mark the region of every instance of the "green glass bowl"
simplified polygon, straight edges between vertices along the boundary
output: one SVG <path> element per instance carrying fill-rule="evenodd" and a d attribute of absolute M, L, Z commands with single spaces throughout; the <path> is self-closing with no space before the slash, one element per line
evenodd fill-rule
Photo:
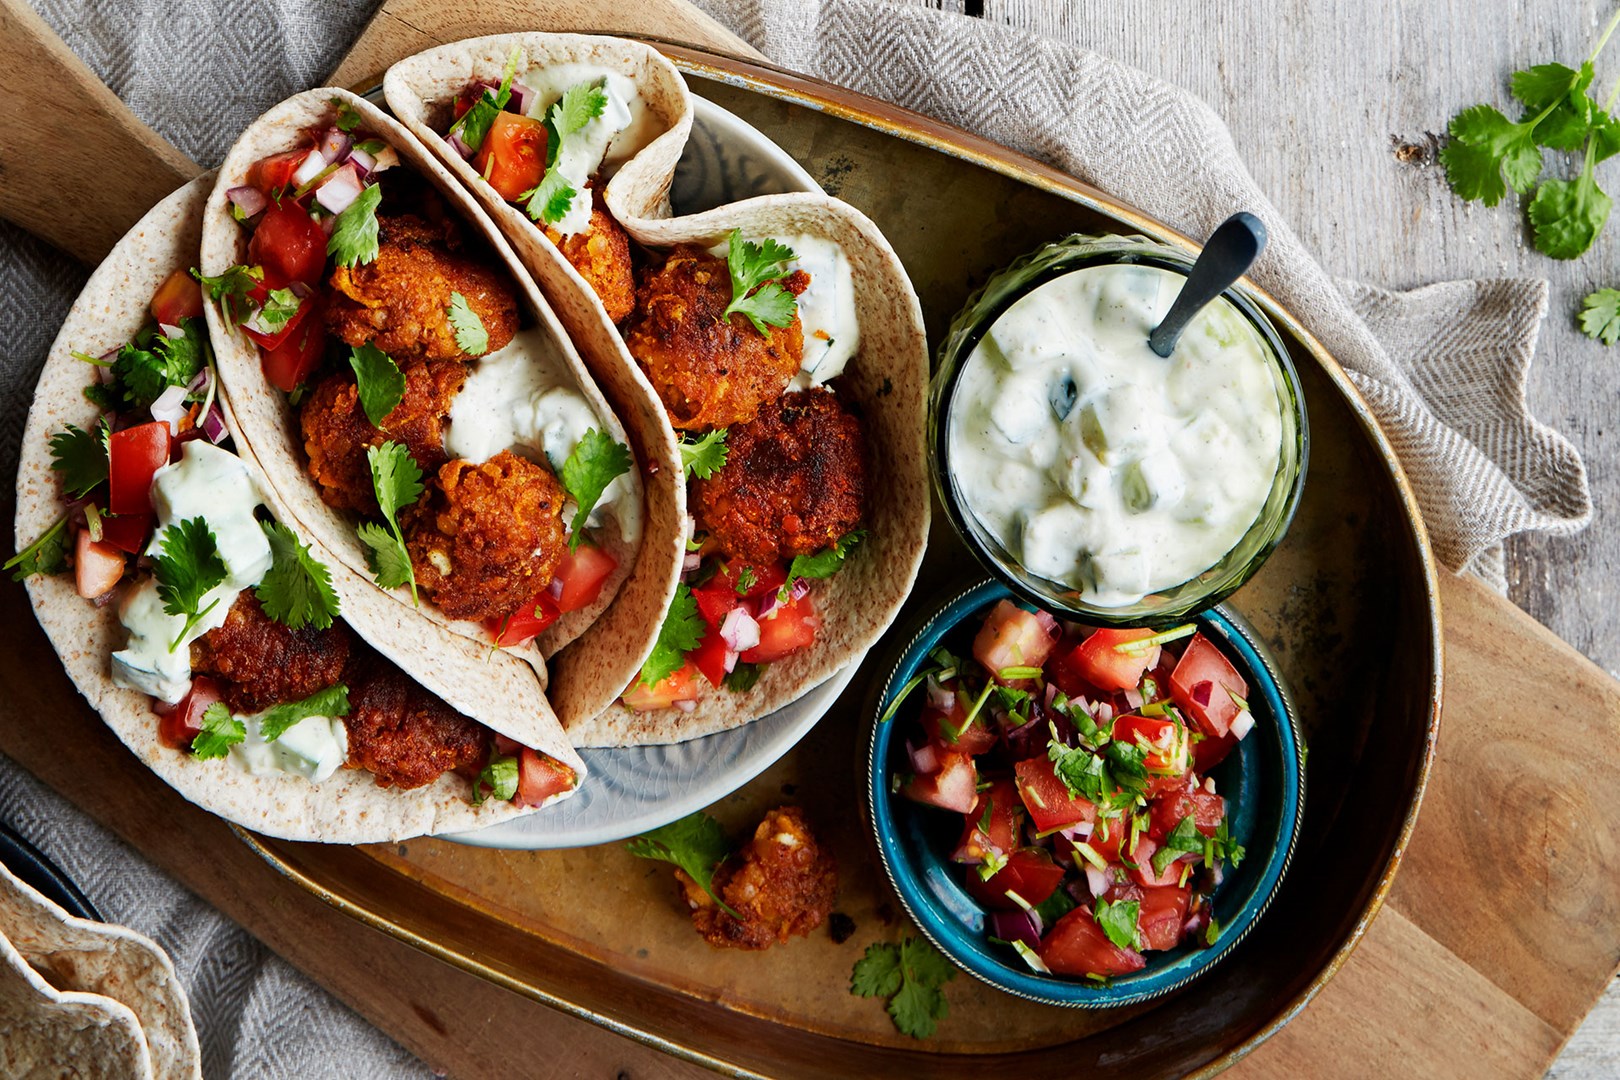
<path fill-rule="evenodd" d="M 1235 287 L 1222 294 L 1253 326 L 1268 351 L 1281 407 L 1282 439 L 1278 469 L 1258 517 L 1234 547 L 1213 566 L 1188 581 L 1146 596 L 1134 605 L 1103 607 L 1086 602 L 1075 587 L 1031 572 L 979 521 L 956 484 L 949 448 L 949 420 L 952 401 L 963 367 L 985 333 L 1010 306 L 1038 287 L 1062 275 L 1098 265 L 1133 264 L 1152 266 L 1185 275 L 1194 261 L 1183 251 L 1136 236 L 1090 236 L 1077 234 L 1039 248 L 993 276 L 960 310 L 940 347 L 930 386 L 929 416 L 930 470 L 935 488 L 953 526 L 986 569 L 1028 602 L 1095 625 L 1166 626 L 1220 602 L 1248 580 L 1282 539 L 1298 506 L 1308 459 L 1308 422 L 1299 377 L 1274 326 L 1246 291 Z"/>

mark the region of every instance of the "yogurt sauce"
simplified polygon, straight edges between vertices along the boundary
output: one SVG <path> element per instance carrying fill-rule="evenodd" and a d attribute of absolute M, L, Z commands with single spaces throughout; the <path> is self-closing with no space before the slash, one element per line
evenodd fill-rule
<path fill-rule="evenodd" d="M 840 375 L 859 347 L 860 335 L 851 263 L 840 245 L 824 238 L 801 234 L 771 238 L 791 249 L 796 256 L 790 264 L 790 273 L 802 269 L 810 276 L 810 285 L 797 299 L 804 346 L 800 370 L 789 384 L 789 390 L 800 390 L 822 385 Z M 729 245 L 721 242 L 710 249 L 710 253 L 725 259 Z"/>
<path fill-rule="evenodd" d="M 1077 589 L 1085 602 L 1101 607 L 1125 606 L 1196 577 L 1228 554 L 1257 519 L 1270 491 L 1281 456 L 1282 415 L 1268 346 L 1232 303 L 1220 298 L 1195 317 L 1168 360 L 1153 353 L 1146 342 L 1186 278 L 1155 266 L 1111 265 L 1073 271 L 1032 290 L 1002 314 L 966 360 L 953 397 L 947 431 L 951 473 L 970 512 L 1031 572 Z"/>
<path fill-rule="evenodd" d="M 240 591 L 258 584 L 272 564 L 271 548 L 253 512 L 262 500 L 253 479 L 237 456 L 200 439 L 187 442 L 180 461 L 161 467 L 154 475 L 151 492 L 156 518 L 154 535 L 145 555 L 158 557 L 166 528 L 183 520 L 203 516 L 214 535 L 216 548 L 228 571 L 225 581 L 203 597 L 198 610 L 213 608 L 171 649 L 186 622 L 186 616 L 166 614 L 154 577 L 149 576 L 123 596 L 118 616 L 129 633 L 128 645 L 110 658 L 114 685 L 138 690 L 173 705 L 188 691 L 191 679 L 189 644 L 222 624 Z"/>
<path fill-rule="evenodd" d="M 346 727 L 341 719 L 318 716 L 307 717 L 292 725 L 274 741 L 263 740 L 260 727 L 262 714 L 240 717 L 246 730 L 243 741 L 230 747 L 228 756 L 236 766 L 253 775 L 262 775 L 280 772 L 302 776 L 318 784 L 329 777 L 348 759 Z"/>
<path fill-rule="evenodd" d="M 569 210 L 554 227 L 564 236 L 576 234 L 588 226 L 592 205 L 591 193 L 584 185 L 599 169 L 608 175 L 656 137 L 660 129 L 659 120 L 650 113 L 631 78 L 602 66 L 577 62 L 532 68 L 518 80 L 537 92 L 528 114 L 541 121 L 566 90 L 583 83 L 600 83 L 608 99 L 602 114 L 564 141 L 562 152 L 552 167 L 559 170 L 576 192 Z"/>
<path fill-rule="evenodd" d="M 507 346 L 482 358 L 471 368 L 463 386 L 453 400 L 444 445 L 448 456 L 481 463 L 510 448 L 537 460 L 543 457 L 560 478 L 564 464 L 589 429 L 608 430 L 577 387 L 554 341 L 539 327 L 519 331 Z M 615 478 L 603 492 L 586 523 L 598 528 L 609 515 L 616 521 L 623 540 L 633 543 L 641 532 L 640 503 L 632 494 L 628 474 Z"/>

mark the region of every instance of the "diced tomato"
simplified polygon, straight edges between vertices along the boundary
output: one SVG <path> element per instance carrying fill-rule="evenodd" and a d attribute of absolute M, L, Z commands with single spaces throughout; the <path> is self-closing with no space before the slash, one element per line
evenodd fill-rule
<path fill-rule="evenodd" d="M 1055 773 L 1053 762 L 1043 756 L 1019 761 L 1014 765 L 1019 793 L 1037 831 L 1041 833 L 1096 819 L 1096 807 L 1088 800 L 1071 796 L 1067 786 Z"/>
<path fill-rule="evenodd" d="M 1193 766 L 1198 775 L 1205 775 L 1218 766 L 1237 745 L 1239 740 L 1229 732 L 1225 735 L 1217 738 L 1206 737 L 1192 743 Z"/>
<path fill-rule="evenodd" d="M 548 587 L 505 619 L 489 619 L 485 625 L 496 645 L 502 648 L 508 648 L 524 644 L 549 628 L 559 618 L 560 610 Z"/>
<path fill-rule="evenodd" d="M 1143 763 L 1150 772 L 1167 775 L 1181 775 L 1190 765 L 1189 732 L 1170 719 L 1131 714 L 1117 718 L 1112 725 L 1111 737 L 1127 744 L 1148 747 Z"/>
<path fill-rule="evenodd" d="M 117 585 L 125 569 L 124 552 L 104 541 L 93 541 L 87 529 L 78 533 L 75 544 L 74 567 L 76 588 L 79 595 L 86 599 L 94 599 L 105 594 Z"/>
<path fill-rule="evenodd" d="M 1226 813 L 1225 798 L 1198 787 L 1190 791 L 1185 790 L 1164 795 L 1152 801 L 1150 805 L 1150 833 L 1157 841 L 1166 836 L 1186 817 L 1193 816 L 1196 828 L 1206 836 L 1214 836 Z"/>
<path fill-rule="evenodd" d="M 538 806 L 557 793 L 571 789 L 576 781 L 573 770 L 552 758 L 528 747 L 522 747 L 519 757 L 519 772 L 518 787 L 513 802 L 519 806 Z"/>
<path fill-rule="evenodd" d="M 1171 676 L 1171 692 L 1177 705 L 1196 722 L 1205 734 L 1214 737 L 1225 737 L 1240 709 L 1232 697 L 1246 698 L 1248 691 L 1247 683 L 1216 646 L 1200 632 L 1192 638 Z"/>
<path fill-rule="evenodd" d="M 321 362 L 326 349 L 325 317 L 326 298 L 323 293 L 317 292 L 304 299 L 301 309 L 307 309 L 307 313 L 300 318 L 296 329 L 275 348 L 262 352 L 261 365 L 268 381 L 279 390 L 290 393 L 298 387 Z"/>
<path fill-rule="evenodd" d="M 453 119 L 459 120 L 483 96 L 487 88 L 481 84 L 472 84 L 460 91 L 456 96 L 453 103 Z"/>
<path fill-rule="evenodd" d="M 1045 678 L 1071 699 L 1084 698 L 1091 702 L 1109 699 L 1112 693 L 1101 690 L 1088 681 L 1077 658 L 1078 646 L 1066 648 L 1059 644 L 1045 667 Z"/>
<path fill-rule="evenodd" d="M 1145 672 L 1157 664 L 1160 648 L 1153 647 L 1137 652 L 1117 650 L 1115 646 L 1153 636 L 1155 631 L 1146 628 L 1117 630 L 1104 628 L 1094 632 L 1072 650 L 1068 663 L 1086 680 L 1099 689 L 1107 691 L 1120 691 L 1137 688 Z"/>
<path fill-rule="evenodd" d="M 1066 872 L 1064 868 L 1056 863 L 1048 852 L 1041 848 L 1022 848 L 1012 853 L 1004 866 L 987 880 L 981 878 L 977 868 L 968 868 L 964 880 L 968 892 L 985 907 L 992 910 L 1012 910 L 1021 906 L 1007 894 L 1015 893 L 1032 906 L 1042 903 L 1051 896 L 1061 882 Z"/>
<path fill-rule="evenodd" d="M 307 297 L 300 301 L 297 308 L 285 324 L 273 334 L 262 333 L 246 325 L 242 326 L 242 332 L 264 350 L 269 351 L 277 348 L 299 329 L 312 310 L 324 310 L 324 302 Z M 274 277 L 270 272 L 266 271 L 262 280 L 249 292 L 248 297 L 255 305 L 264 306 L 270 292 L 286 287 L 286 283 Z"/>
<path fill-rule="evenodd" d="M 741 653 L 741 661 L 748 663 L 765 663 L 777 660 L 813 643 L 822 620 L 816 612 L 809 593 L 780 605 L 769 616 L 759 620 L 760 644 Z"/>
<path fill-rule="evenodd" d="M 999 672 L 1009 668 L 1025 667 L 1040 668 L 1051 653 L 1058 637 L 1056 619 L 1044 612 L 1029 612 L 1006 600 L 1000 600 L 986 617 L 974 640 L 972 650 L 974 658 L 999 681 L 1014 682 L 1018 679 L 1002 679 Z"/>
<path fill-rule="evenodd" d="M 981 708 L 971 724 L 964 726 L 967 710 L 961 694 L 958 694 L 949 715 L 933 707 L 926 707 L 921 715 L 922 725 L 933 741 L 943 746 L 974 756 L 984 753 L 997 744 L 997 734 L 986 709 Z"/>
<path fill-rule="evenodd" d="M 561 591 L 557 599 L 557 606 L 562 613 L 580 610 L 594 603 L 599 597 L 606 580 L 617 567 L 617 560 L 605 550 L 590 544 L 581 544 L 577 550 L 565 553 L 555 572 L 555 578 L 561 581 Z"/>
<path fill-rule="evenodd" d="M 496 732 L 493 733 L 496 753 L 506 756 L 518 756 L 523 746 L 516 740 Z"/>
<path fill-rule="evenodd" d="M 972 757 L 958 752 L 946 752 L 939 755 L 939 767 L 935 772 L 915 775 L 902 787 L 902 794 L 915 801 L 964 814 L 971 811 L 977 799 L 977 773 Z"/>
<path fill-rule="evenodd" d="M 132 554 L 140 554 L 145 548 L 150 537 L 153 524 L 152 514 L 118 516 L 104 515 L 101 520 L 103 542 L 121 551 Z"/>
<path fill-rule="evenodd" d="M 268 196 L 277 190 L 291 186 L 293 176 L 309 154 L 317 152 L 309 149 L 299 149 L 271 155 L 254 162 L 248 169 L 247 184 L 256 188 Z"/>
<path fill-rule="evenodd" d="M 702 690 L 696 679 L 698 670 L 689 660 L 683 667 L 652 686 L 648 686 L 638 679 L 623 696 L 624 704 L 636 711 L 647 711 L 670 707 L 677 702 L 695 700 L 701 696 Z"/>
<path fill-rule="evenodd" d="M 1021 822 L 1024 811 L 1012 780 L 1003 778 L 995 781 L 989 789 L 977 793 L 977 801 L 964 818 L 964 832 L 951 857 L 952 861 L 977 864 L 996 854 L 1007 855 L 1013 852 L 1017 845 Z M 984 828 L 988 811 L 988 829 Z"/>
<path fill-rule="evenodd" d="M 503 111 L 497 115 L 473 159 L 472 166 L 506 201 L 515 201 L 539 184 L 546 167 L 547 145 L 546 129 L 540 121 L 519 114 Z"/>
<path fill-rule="evenodd" d="M 1190 889 L 1178 886 L 1147 887 L 1141 890 L 1138 924 L 1142 950 L 1166 950 L 1175 948 L 1181 941 L 1189 907 Z"/>
<path fill-rule="evenodd" d="M 221 700 L 221 694 L 217 683 L 209 676 L 198 676 L 193 679 L 190 689 L 180 702 L 171 707 L 161 706 L 159 726 L 160 741 L 165 745 L 174 748 L 188 748 L 192 740 L 202 729 L 202 717 L 205 710 L 212 704 Z"/>
<path fill-rule="evenodd" d="M 158 469 L 169 464 L 171 434 L 167 422 L 155 421 L 114 432 L 109 438 L 109 509 L 115 514 L 145 515 L 151 513 L 150 488 L 153 476 Z"/>
<path fill-rule="evenodd" d="M 159 287 L 150 304 L 151 313 L 157 322 L 178 327 L 183 319 L 201 317 L 203 313 L 203 302 L 200 284 L 184 269 L 174 271 Z"/>
<path fill-rule="evenodd" d="M 688 659 L 704 676 L 712 686 L 719 688 L 729 671 L 734 669 L 738 654 L 728 646 L 716 627 L 710 626 L 705 629 L 704 636 L 697 648 L 687 654 Z"/>
<path fill-rule="evenodd" d="M 1131 826 L 1129 817 L 1116 816 L 1105 820 L 1100 818 L 1096 821 L 1092 834 L 1082 843 L 1104 863 L 1113 864 L 1128 860 L 1135 861 L 1143 838 L 1139 835 L 1134 848 L 1131 839 Z"/>
<path fill-rule="evenodd" d="M 786 567 L 779 562 L 762 569 L 734 561 L 721 564 L 708 581 L 693 590 L 701 614 L 711 626 L 718 627 L 726 615 L 744 600 L 756 600 L 780 589 L 786 579 Z M 740 588 L 744 574 L 751 574 L 750 584 Z"/>
<path fill-rule="evenodd" d="M 692 591 L 700 615 L 711 630 L 717 630 L 722 625 L 727 614 L 742 603 L 742 598 L 724 584 L 716 586 L 714 578 Z"/>
<path fill-rule="evenodd" d="M 326 235 L 306 209 L 291 199 L 284 199 L 266 209 L 248 244 L 248 263 L 263 267 L 266 276 L 289 282 L 298 281 L 314 286 L 320 282 L 326 263 Z"/>
<path fill-rule="evenodd" d="M 1151 800 L 1171 792 L 1187 790 L 1190 779 L 1189 773 L 1170 775 L 1150 775 L 1147 779 L 1143 791 L 1144 798 Z"/>
<path fill-rule="evenodd" d="M 1159 843 L 1147 835 L 1139 835 L 1135 846 L 1130 855 L 1135 867 L 1130 869 L 1131 876 L 1143 886 L 1166 886 L 1176 884 L 1180 878 L 1183 862 L 1191 857 L 1186 854 L 1178 854 L 1176 858 L 1166 863 L 1162 871 L 1156 871 L 1152 864 L 1153 857 L 1159 850 Z"/>
<path fill-rule="evenodd" d="M 1060 918 L 1042 940 L 1038 955 L 1052 972 L 1059 974 L 1082 976 L 1090 975 L 1107 976 L 1123 975 L 1143 969 L 1146 960 L 1135 950 L 1119 948 L 1110 941 L 1097 923 L 1092 912 L 1086 908 L 1076 908 Z"/>

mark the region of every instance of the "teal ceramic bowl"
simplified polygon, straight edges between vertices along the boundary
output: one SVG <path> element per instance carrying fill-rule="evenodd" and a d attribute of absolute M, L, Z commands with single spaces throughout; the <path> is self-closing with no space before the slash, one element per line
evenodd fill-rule
<path fill-rule="evenodd" d="M 894 661 L 869 708 L 872 726 L 868 762 L 867 807 L 883 866 L 902 903 L 924 934 L 951 960 L 972 975 L 1008 993 L 1052 1005 L 1101 1009 L 1142 1002 L 1181 988 L 1220 961 L 1242 942 L 1265 912 L 1291 862 L 1304 808 L 1304 752 L 1298 719 L 1287 692 L 1254 632 L 1233 612 L 1220 606 L 1193 617 L 1201 631 L 1218 643 L 1248 681 L 1255 728 L 1211 774 L 1227 800 L 1232 833 L 1247 850 L 1240 867 L 1229 869 L 1213 897 L 1213 913 L 1223 927 L 1214 945 L 1148 953 L 1144 970 L 1103 983 L 1034 972 L 1009 948 L 991 943 L 984 932 L 984 912 L 960 883 L 962 868 L 947 861 L 961 828 L 957 816 L 910 801 L 890 791 L 890 778 L 907 764 L 906 741 L 920 706 L 909 702 L 886 724 L 877 719 L 934 647 L 943 642 L 965 653 L 984 613 L 996 600 L 1016 598 L 1005 585 L 987 580 L 956 596 L 930 616 Z"/>

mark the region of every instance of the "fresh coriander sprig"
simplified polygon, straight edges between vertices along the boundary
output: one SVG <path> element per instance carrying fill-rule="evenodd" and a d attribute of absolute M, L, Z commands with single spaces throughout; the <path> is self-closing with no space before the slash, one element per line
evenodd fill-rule
<path fill-rule="evenodd" d="M 350 205 L 337 215 L 332 233 L 327 242 L 327 254 L 334 256 L 339 265 L 350 267 L 375 261 L 380 251 L 379 228 L 376 212 L 382 197 L 381 189 L 376 183 L 365 187 Z"/>
<path fill-rule="evenodd" d="M 727 443 L 728 428 L 717 428 L 692 441 L 684 436 L 679 444 L 685 478 L 695 477 L 702 479 L 708 479 L 725 465 L 729 454 Z"/>
<path fill-rule="evenodd" d="M 0 569 L 12 571 L 12 580 L 21 581 L 36 574 L 51 576 L 67 570 L 66 553 L 68 516 L 64 514 L 53 523 L 40 537 L 6 561 Z"/>
<path fill-rule="evenodd" d="M 447 139 L 459 131 L 464 144 L 474 151 L 478 150 L 496 118 L 510 100 L 512 85 L 521 53 L 521 46 L 514 46 L 509 54 L 504 68 L 502 81 L 495 92 L 485 89 L 478 99 L 446 132 Z"/>
<path fill-rule="evenodd" d="M 381 428 L 386 417 L 397 407 L 404 396 L 406 381 L 395 361 L 373 343 L 367 342 L 351 348 L 350 364 L 356 376 L 357 393 L 364 412 L 373 426 Z"/>
<path fill-rule="evenodd" d="M 64 489 L 75 498 L 82 498 L 108 478 L 109 463 L 105 428 L 92 433 L 71 424 L 50 438 L 51 468 L 60 474 Z"/>
<path fill-rule="evenodd" d="M 516 756 L 500 755 L 492 750 L 490 758 L 474 785 L 473 804 L 480 805 L 487 800 L 509 801 L 515 797 L 519 783 L 520 773 L 519 760 Z"/>
<path fill-rule="evenodd" d="M 309 547 L 301 543 L 293 530 L 278 522 L 261 522 L 272 553 L 272 565 L 256 588 L 256 595 L 267 615 L 295 630 L 307 625 L 322 630 L 329 628 L 340 611 L 339 600 L 333 588 L 329 568 L 312 555 Z"/>
<path fill-rule="evenodd" d="M 1094 909 L 1094 917 L 1099 926 L 1114 945 L 1122 949 L 1133 949 L 1136 945 L 1140 907 L 1140 901 L 1120 901 L 1113 903 L 1098 899 Z"/>
<path fill-rule="evenodd" d="M 785 603 L 790 596 L 793 584 L 800 579 L 808 580 L 829 578 L 838 572 L 851 551 L 865 539 L 866 531 L 858 528 L 843 536 L 827 549 L 808 556 L 795 556 L 790 564 L 787 576 L 778 593 L 778 600 Z"/>
<path fill-rule="evenodd" d="M 367 455 L 375 494 L 387 527 L 369 521 L 358 526 L 358 535 L 367 548 L 368 563 L 379 586 L 390 589 L 409 584 L 414 605 L 420 606 L 413 566 L 397 518 L 398 511 L 415 503 L 423 491 L 422 472 L 404 445 L 391 441 L 367 449 Z"/>
<path fill-rule="evenodd" d="M 230 746 L 241 743 L 245 738 L 245 726 L 241 720 L 236 718 L 222 702 L 217 701 L 210 704 L 204 711 L 201 718 L 201 727 L 191 744 L 191 754 L 198 759 L 214 759 L 226 756 Z"/>
<path fill-rule="evenodd" d="M 722 314 L 723 320 L 735 313 L 744 315 L 762 336 L 769 336 L 767 326 L 784 327 L 791 325 L 797 310 L 797 298 L 780 284 L 780 279 L 789 275 L 795 252 L 772 238 L 757 244 L 743 239 L 740 229 L 733 229 L 728 237 L 727 263 L 732 287 L 732 300 Z"/>
<path fill-rule="evenodd" d="M 259 721 L 260 737 L 268 742 L 277 740 L 295 725 L 310 717 L 314 716 L 337 718 L 347 715 L 350 710 L 346 685 L 336 684 L 316 692 L 301 700 L 279 704 L 266 711 Z"/>
<path fill-rule="evenodd" d="M 711 897 L 717 905 L 735 918 L 742 919 L 740 914 L 724 902 L 713 888 L 713 878 L 717 868 L 730 856 L 730 846 L 718 822 L 706 813 L 700 811 L 632 839 L 626 846 L 628 851 L 638 857 L 671 863 L 681 869 Z"/>
<path fill-rule="evenodd" d="M 538 185 L 518 197 L 533 220 L 554 226 L 567 214 L 579 192 L 557 166 L 569 148 L 567 144 L 593 120 L 601 116 L 607 105 L 607 94 L 600 82 L 588 82 L 569 87 L 547 113 L 543 121 L 547 136 L 547 169 Z"/>
<path fill-rule="evenodd" d="M 584 538 L 584 527 L 591 512 L 608 486 L 615 478 L 631 470 L 632 458 L 628 447 L 595 428 L 587 430 L 564 463 L 559 477 L 578 507 L 570 524 L 569 546 L 571 551 L 577 551 Z"/>
<path fill-rule="evenodd" d="M 159 597 L 167 614 L 187 618 L 180 632 L 167 649 L 172 654 L 197 624 L 219 604 L 219 598 L 199 610 L 199 605 L 208 592 L 222 584 L 228 575 L 227 567 L 218 552 L 214 536 L 205 518 L 198 516 L 169 526 L 164 532 L 161 543 L 161 554 L 156 561 L 154 572 Z"/>
<path fill-rule="evenodd" d="M 1579 318 L 1581 330 L 1589 337 L 1606 345 L 1613 345 L 1620 337 L 1620 291 L 1612 288 L 1601 288 L 1584 297 Z"/>
<path fill-rule="evenodd" d="M 489 351 L 489 339 L 487 331 L 479 315 L 472 309 L 465 296 L 459 292 L 451 292 L 447 315 L 458 347 L 468 354 L 474 356 L 482 356 Z"/>
<path fill-rule="evenodd" d="M 680 669 L 685 664 L 685 654 L 698 646 L 706 630 L 706 625 L 698 611 L 696 601 L 689 586 L 682 582 L 677 587 L 675 595 L 660 627 L 655 644 L 643 665 L 639 681 L 652 687 Z"/>
<path fill-rule="evenodd" d="M 898 1030 L 911 1037 L 921 1039 L 931 1037 L 937 1029 L 937 1023 L 948 1016 L 949 1009 L 942 988 L 955 977 L 955 971 L 941 954 L 925 940 L 907 935 L 898 944 L 879 942 L 871 945 L 853 967 L 850 984 L 850 993 L 864 997 L 881 997 L 889 999 L 887 1009 Z"/>
<path fill-rule="evenodd" d="M 217 277 L 209 277 L 202 274 L 199 268 L 192 268 L 190 272 L 199 282 L 208 298 L 218 304 L 228 330 L 252 317 L 254 305 L 249 296 L 263 280 L 263 269 L 258 266 L 235 265 L 229 268 Z"/>

